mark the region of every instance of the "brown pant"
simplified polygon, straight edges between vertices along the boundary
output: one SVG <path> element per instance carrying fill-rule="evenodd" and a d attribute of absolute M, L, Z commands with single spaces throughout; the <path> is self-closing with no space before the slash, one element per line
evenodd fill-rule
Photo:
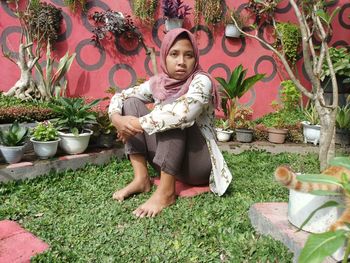
<path fill-rule="evenodd" d="M 209 183 L 209 177 L 212 167 L 208 148 L 206 142 L 197 125 L 196 124 L 183 130 L 179 129 L 173 129 L 150 135 L 146 133 L 139 134 L 128 140 L 125 146 L 126 155 L 135 154 L 143 154 L 148 162 L 159 171 L 163 171 L 174 176 L 179 180 L 185 183 L 193 185 L 201 185 Z M 149 110 L 141 100 L 136 98 L 129 98 L 124 102 L 123 115 L 130 115 L 138 117 L 144 116 L 150 112 Z"/>

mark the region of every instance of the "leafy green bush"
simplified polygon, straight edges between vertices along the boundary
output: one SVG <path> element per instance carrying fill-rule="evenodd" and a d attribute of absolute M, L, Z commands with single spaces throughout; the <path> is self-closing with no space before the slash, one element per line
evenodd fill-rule
<path fill-rule="evenodd" d="M 54 141 L 58 139 L 58 132 L 57 130 L 52 123 L 48 121 L 43 121 L 45 122 L 41 122 L 33 129 L 32 134 L 35 141 Z"/>
<path fill-rule="evenodd" d="M 26 141 L 29 129 L 26 127 L 20 126 L 16 120 L 8 129 L 0 130 L 0 144 L 6 146 L 19 146 L 24 145 L 25 141 Z"/>

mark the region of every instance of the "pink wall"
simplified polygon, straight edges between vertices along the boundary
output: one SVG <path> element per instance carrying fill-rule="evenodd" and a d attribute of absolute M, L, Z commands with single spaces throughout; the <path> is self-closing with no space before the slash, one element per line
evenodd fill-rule
<path fill-rule="evenodd" d="M 60 57 L 64 55 L 66 51 L 76 52 L 77 56 L 68 75 L 68 95 L 73 96 L 81 95 L 91 97 L 106 97 L 105 90 L 110 86 L 117 86 L 123 89 L 133 85 L 138 77 L 148 77 L 152 75 L 151 64 L 143 49 L 123 45 L 116 47 L 113 41 L 106 42 L 105 49 L 100 52 L 90 41 L 91 35 L 91 24 L 86 15 L 81 13 L 73 14 L 63 4 L 63 0 L 51 0 L 52 4 L 62 8 L 64 19 L 60 40 L 56 45 L 56 55 Z M 219 26 L 214 29 L 201 22 L 200 27 L 197 31 L 197 37 L 201 53 L 201 64 L 204 69 L 212 73 L 214 77 L 218 76 L 225 77 L 235 66 L 242 64 L 248 68 L 248 76 L 255 73 L 266 73 L 266 78 L 243 97 L 240 102 L 252 106 L 254 110 L 254 117 L 258 117 L 271 110 L 270 104 L 272 100 L 278 99 L 278 91 L 283 77 L 281 73 L 281 66 L 276 64 L 272 57 L 272 53 L 256 41 L 249 38 L 244 38 L 236 40 L 228 40 L 223 35 L 223 25 Z M 20 33 L 20 27 L 10 8 L 5 1 L 1 1 L 0 12 L 0 28 L 1 42 L 5 50 L 18 53 L 18 48 Z M 332 9 L 339 5 L 341 9 L 333 23 L 334 34 L 329 43 L 334 46 L 349 46 L 350 40 L 350 4 L 348 0 L 337 0 Z M 164 20 L 159 6 L 154 26 L 143 25 L 137 20 L 136 25 L 140 27 L 148 46 L 154 46 L 157 52 L 164 34 Z M 18 80 L 20 71 L 17 66 L 1 56 L 0 90 L 6 91 Z M 131 14 L 131 1 L 90 0 L 88 6 L 87 15 L 97 11 L 110 9 Z M 278 18 L 283 21 L 294 20 L 293 13 L 287 0 L 283 0 L 278 9 Z M 242 10 L 247 0 L 236 0 L 223 3 L 224 11 L 227 7 L 234 7 Z M 190 15 L 185 22 L 184 28 L 194 31 L 193 15 Z M 265 39 L 272 43 L 272 38 L 269 34 L 269 28 L 263 28 L 262 31 Z M 304 74 L 300 71 L 300 78 L 305 82 Z M 184 1 L 193 7 L 194 1 Z M 298 65 L 300 70 L 303 62 L 299 60 Z"/>

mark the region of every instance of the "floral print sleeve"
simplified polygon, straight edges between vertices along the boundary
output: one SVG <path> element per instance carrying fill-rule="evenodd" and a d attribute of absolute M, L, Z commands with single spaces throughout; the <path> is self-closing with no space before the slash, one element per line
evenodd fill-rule
<path fill-rule="evenodd" d="M 145 82 L 141 84 L 141 85 L 126 89 L 119 93 L 117 93 L 112 97 L 111 102 L 109 106 L 108 113 L 110 117 L 113 113 L 117 113 L 121 114 L 124 101 L 128 98 L 132 97 L 136 97 L 142 100 L 142 101 L 149 102 L 149 103 L 153 102 L 153 98 L 150 87 L 148 81 Z"/>
<path fill-rule="evenodd" d="M 192 126 L 196 120 L 196 119 L 203 111 L 204 107 L 212 102 L 212 87 L 211 80 L 206 76 L 201 74 L 196 76 L 190 84 L 188 92 L 171 103 L 163 105 L 157 104 L 152 112 L 144 116 L 139 118 L 142 128 L 149 134 L 151 134 L 171 129 L 179 128 L 183 129 Z"/>

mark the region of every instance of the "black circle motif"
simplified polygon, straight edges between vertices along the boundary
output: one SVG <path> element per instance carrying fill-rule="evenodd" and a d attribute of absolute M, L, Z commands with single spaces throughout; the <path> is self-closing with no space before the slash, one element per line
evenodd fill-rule
<path fill-rule="evenodd" d="M 275 60 L 270 56 L 265 55 L 260 57 L 259 57 L 254 66 L 254 70 L 255 74 L 259 74 L 259 66 L 263 61 L 267 61 L 271 62 L 272 66 L 272 71 L 271 75 L 266 77 L 261 80 L 263 82 L 268 82 L 272 80 L 275 76 L 277 72 L 277 66 Z"/>
<path fill-rule="evenodd" d="M 81 16 L 81 18 L 86 29 L 92 32 L 93 27 L 90 23 L 87 15 L 89 10 L 94 7 L 99 7 L 103 10 L 106 11 L 110 9 L 110 7 L 105 3 L 99 0 L 95 0 L 93 1 L 88 1 L 86 5 L 86 11 L 82 11 Z"/>
<path fill-rule="evenodd" d="M 246 41 L 244 37 L 240 37 L 239 39 L 241 42 L 241 46 L 238 51 L 229 51 L 226 45 L 226 39 L 225 35 L 223 35 L 222 40 L 222 48 L 225 54 L 232 57 L 236 57 L 240 55 L 244 52 L 246 45 Z"/>
<path fill-rule="evenodd" d="M 130 65 L 126 64 L 116 64 L 110 69 L 109 74 L 109 84 L 114 87 L 116 87 L 117 86 L 114 81 L 114 75 L 117 71 L 122 69 L 127 70 L 130 74 L 132 79 L 130 84 L 126 87 L 123 88 L 126 88 L 131 87 L 135 85 L 137 80 L 137 76 L 135 71 Z"/>
<path fill-rule="evenodd" d="M 343 18 L 345 10 L 348 8 L 350 8 L 350 3 L 346 3 L 348 4 L 344 4 L 340 10 L 339 13 L 339 17 L 338 15 L 339 22 L 341 26 L 347 29 L 350 29 L 350 24 L 345 23 Z"/>
<path fill-rule="evenodd" d="M 21 33 L 21 27 L 15 26 L 12 26 L 8 27 L 2 32 L 0 40 L 2 44 L 3 48 L 3 50 L 5 53 L 9 53 L 11 57 L 18 59 L 18 57 L 19 53 L 10 50 L 7 45 L 7 41 L 6 41 L 9 35 L 13 33 Z"/>
<path fill-rule="evenodd" d="M 203 31 L 207 34 L 208 38 L 208 43 L 206 47 L 202 49 L 199 50 L 199 54 L 202 55 L 204 55 L 208 53 L 211 49 L 213 47 L 214 41 L 212 32 L 210 31 L 208 27 L 202 25 L 198 25 L 190 29 L 190 33 L 191 31 L 193 34 L 199 31 Z"/>
<path fill-rule="evenodd" d="M 129 50 L 130 49 L 127 49 L 122 45 L 120 40 L 124 37 L 122 36 L 118 36 L 120 37 L 115 37 L 115 45 L 117 49 L 120 53 L 125 55 L 130 56 L 138 54 L 141 49 L 142 49 L 142 45 L 141 41 L 138 41 L 138 45 L 133 49 Z M 137 41 L 133 39 L 132 41 Z"/>
<path fill-rule="evenodd" d="M 81 55 L 81 51 L 86 45 L 90 45 L 94 46 L 90 39 L 85 39 L 78 43 L 78 44 L 76 47 L 76 60 L 80 67 L 88 71 L 93 71 L 101 68 L 103 65 L 106 59 L 106 55 L 105 52 L 103 48 L 98 48 L 100 54 L 100 58 L 98 62 L 95 64 L 91 65 L 87 64 L 82 60 Z"/>
<path fill-rule="evenodd" d="M 58 37 L 57 42 L 60 42 L 65 40 L 68 39 L 72 32 L 72 21 L 69 15 L 62 11 L 63 18 L 65 22 L 66 26 L 66 31 L 61 33 Z"/>
<path fill-rule="evenodd" d="M 65 5 L 63 0 L 51 0 L 52 2 L 61 7 L 65 7 L 67 5 Z"/>
<path fill-rule="evenodd" d="M 216 63 L 209 67 L 208 72 L 210 75 L 215 69 L 220 68 L 221 68 L 225 71 L 226 75 L 226 80 L 230 80 L 229 79 L 231 75 L 231 71 L 230 69 L 226 64 L 222 63 Z"/>
<path fill-rule="evenodd" d="M 268 43 L 264 38 L 264 29 L 269 26 L 273 26 L 271 25 L 270 25 L 265 22 L 259 27 L 258 32 L 258 37 L 265 41 L 267 43 L 271 45 L 273 45 L 273 43 Z M 268 50 L 270 50 L 266 45 L 260 42 L 259 42 L 263 48 L 264 48 Z"/>
<path fill-rule="evenodd" d="M 6 13 L 10 16 L 14 18 L 18 18 L 17 17 L 14 13 L 9 7 L 7 1 L 0 1 L 2 7 Z"/>
<path fill-rule="evenodd" d="M 163 18 L 161 18 L 157 20 L 154 24 L 152 28 L 152 36 L 153 40 L 160 49 L 161 43 L 161 41 L 158 34 L 159 32 L 159 28 L 165 23 L 165 19 Z"/>
<path fill-rule="evenodd" d="M 149 77 L 153 76 L 154 74 L 150 68 L 149 67 L 149 62 L 151 61 L 151 57 L 150 56 L 146 56 L 146 58 L 144 62 L 144 67 L 146 72 Z M 159 51 L 158 54 L 156 52 L 156 56 L 159 56 Z"/>

